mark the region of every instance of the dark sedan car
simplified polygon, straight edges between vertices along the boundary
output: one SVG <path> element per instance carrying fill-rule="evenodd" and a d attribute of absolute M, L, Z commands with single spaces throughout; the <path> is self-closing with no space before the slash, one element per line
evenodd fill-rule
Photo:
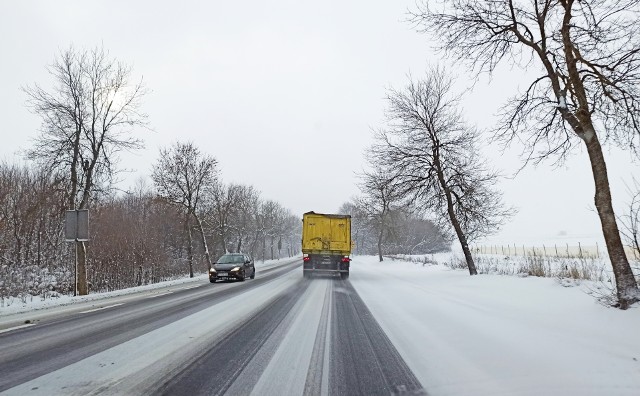
<path fill-rule="evenodd" d="M 248 254 L 240 253 L 229 253 L 220 257 L 213 266 L 209 273 L 210 282 L 213 283 L 217 280 L 235 280 L 244 281 L 248 276 L 251 280 L 255 278 L 255 271 L 254 262 Z"/>

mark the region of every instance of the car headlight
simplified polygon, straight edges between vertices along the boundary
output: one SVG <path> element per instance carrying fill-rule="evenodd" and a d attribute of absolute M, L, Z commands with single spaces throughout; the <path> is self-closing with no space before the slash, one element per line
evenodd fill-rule
<path fill-rule="evenodd" d="M 240 270 L 240 267 L 233 267 L 235 268 L 231 269 L 231 272 L 235 272 Z"/>
<path fill-rule="evenodd" d="M 208 271 L 211 273 L 216 273 L 216 270 L 212 268 Z"/>

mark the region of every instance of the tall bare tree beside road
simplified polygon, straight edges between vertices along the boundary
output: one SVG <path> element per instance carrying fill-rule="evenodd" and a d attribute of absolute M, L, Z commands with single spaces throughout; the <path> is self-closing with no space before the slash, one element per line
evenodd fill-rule
<path fill-rule="evenodd" d="M 48 70 L 53 79 L 53 88 L 49 90 L 42 88 L 39 84 L 23 88 L 28 97 L 28 104 L 32 111 L 42 118 L 42 128 L 33 148 L 29 151 L 28 156 L 49 168 L 64 170 L 68 179 L 68 209 L 87 209 L 93 197 L 101 187 L 111 182 L 116 170 L 118 151 L 137 149 L 142 146 L 142 142 L 132 134 L 134 128 L 146 125 L 146 115 L 140 112 L 141 100 L 146 92 L 142 82 L 131 83 L 131 67 L 110 58 L 103 48 L 80 52 L 71 48 L 60 54 Z M 86 251 L 84 242 L 77 242 L 78 266 L 78 291 L 81 296 L 88 293 L 86 269 Z"/>
<path fill-rule="evenodd" d="M 498 177 L 496 173 L 487 170 L 478 154 L 479 131 L 466 125 L 459 109 L 458 98 L 452 94 L 452 81 L 441 69 L 433 68 L 424 80 L 410 81 L 403 90 L 391 89 L 388 94 L 387 126 L 376 134 L 377 142 L 371 149 L 372 161 L 378 165 L 396 195 L 407 197 L 417 206 L 436 215 L 436 219 L 441 219 L 441 225 L 453 230 L 461 245 L 470 274 L 474 276 L 477 272 L 469 244 L 474 239 L 495 232 L 505 219 L 509 217 L 513 210 L 504 207 L 500 193 L 493 188 Z"/>
<path fill-rule="evenodd" d="M 211 259 L 199 210 L 203 200 L 212 195 L 217 182 L 217 161 L 214 157 L 204 154 L 192 143 L 177 143 L 169 148 L 160 150 L 160 157 L 153 169 L 153 179 L 159 195 L 168 201 L 183 208 L 184 212 L 184 224 L 187 237 L 187 249 L 190 277 L 194 277 L 193 264 L 193 241 L 191 219 L 195 220 L 199 232 L 201 236 L 206 258 L 209 268 L 211 267 Z"/>
<path fill-rule="evenodd" d="M 602 142 L 609 142 L 638 153 L 640 146 L 640 26 L 640 0 L 554 0 L 532 1 L 499 0 L 493 1 L 455 0 L 451 1 L 423 1 L 414 16 L 414 22 L 442 42 L 440 49 L 457 60 L 470 66 L 477 74 L 486 72 L 492 75 L 500 63 L 520 66 L 528 70 L 539 72 L 522 94 L 514 98 L 503 110 L 503 118 L 496 131 L 504 141 L 524 140 L 527 146 L 526 160 L 538 161 L 551 157 L 562 160 L 576 144 L 586 147 L 594 180 L 596 206 L 616 281 L 618 306 L 623 309 L 640 300 L 640 291 L 625 253 L 613 208 L 608 174 L 602 147 Z"/>

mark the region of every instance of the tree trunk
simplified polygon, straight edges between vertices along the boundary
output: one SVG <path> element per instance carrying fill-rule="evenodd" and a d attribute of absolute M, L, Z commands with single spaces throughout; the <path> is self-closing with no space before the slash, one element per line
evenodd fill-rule
<path fill-rule="evenodd" d="M 453 201 L 452 193 L 445 179 L 443 170 L 442 169 L 439 157 L 439 150 L 437 146 L 434 146 L 433 153 L 434 163 L 439 183 L 445 195 L 447 203 L 447 210 L 451 224 L 454 228 L 457 237 L 461 245 L 469 271 L 470 275 L 477 275 L 477 271 L 468 243 L 466 236 L 455 213 Z"/>
<path fill-rule="evenodd" d="M 221 225 L 219 232 L 220 242 L 220 246 L 222 249 L 223 253 L 228 253 L 227 247 L 226 244 L 226 232 L 223 225 L 222 227 Z"/>
<path fill-rule="evenodd" d="M 271 260 L 274 260 L 274 238 L 272 235 L 270 238 L 270 256 Z"/>
<path fill-rule="evenodd" d="M 78 295 L 87 295 L 88 293 L 87 273 L 86 268 L 86 250 L 84 242 L 76 241 L 77 267 L 77 285 Z"/>
<path fill-rule="evenodd" d="M 444 189 L 447 201 L 447 209 L 451 224 L 454 228 L 457 237 L 461 245 L 469 271 L 470 275 L 477 275 L 477 270 L 474 262 L 473 257 L 469 248 L 467 239 L 465 234 L 458 220 L 454 209 L 452 196 L 450 191 L 448 187 L 444 187 Z"/>
<path fill-rule="evenodd" d="M 640 301 L 640 292 L 624 250 L 612 205 L 611 195 L 606 166 L 599 139 L 595 132 L 583 79 L 577 66 L 578 62 L 575 56 L 575 47 L 570 32 L 573 27 L 571 22 L 572 14 L 572 4 L 566 2 L 563 23 L 561 31 L 570 85 L 578 102 L 578 107 L 575 113 L 570 113 L 565 107 L 560 109 L 563 118 L 568 122 L 572 129 L 586 144 L 595 184 L 595 194 L 594 201 L 598 212 L 605 241 L 615 277 L 618 301 L 618 306 L 622 309 L 626 309 L 635 302 Z M 557 99 L 564 98 L 564 93 L 556 92 Z"/>
<path fill-rule="evenodd" d="M 590 133 L 585 135 L 584 140 L 586 144 L 595 184 L 595 195 L 594 200 L 600 220 L 602 229 L 615 278 L 619 308 L 626 309 L 633 303 L 640 301 L 640 292 L 636 281 L 625 253 L 613 208 L 606 166 L 599 139 L 591 127 Z"/>
<path fill-rule="evenodd" d="M 87 295 L 89 290 L 88 286 L 86 265 L 87 251 L 86 246 L 84 242 L 76 242 L 77 246 L 77 286 L 79 295 Z M 90 190 L 92 185 L 91 174 L 87 174 L 83 191 L 83 196 L 77 210 L 84 210 L 88 208 L 90 196 Z"/>
<path fill-rule="evenodd" d="M 187 252 L 190 278 L 194 278 L 193 265 L 193 253 L 192 236 L 192 232 L 190 224 L 190 213 L 187 212 L 185 220 L 185 225 L 187 233 Z"/>
<path fill-rule="evenodd" d="M 466 236 L 463 231 L 455 214 L 452 203 L 451 204 L 450 194 L 448 194 L 448 212 L 450 219 L 462 248 L 469 271 L 470 275 L 477 275 L 477 270 L 474 262 L 473 257 L 469 248 Z"/>
<path fill-rule="evenodd" d="M 378 236 L 378 239 L 377 244 L 378 250 L 379 262 L 381 262 L 383 261 L 382 248 L 383 230 L 382 226 Z"/>
<path fill-rule="evenodd" d="M 202 223 L 199 217 L 194 213 L 194 216 L 197 222 L 200 235 L 201 235 L 202 241 L 208 266 L 208 270 L 212 268 L 212 262 L 211 260 L 207 242 L 206 239 L 203 228 Z"/>

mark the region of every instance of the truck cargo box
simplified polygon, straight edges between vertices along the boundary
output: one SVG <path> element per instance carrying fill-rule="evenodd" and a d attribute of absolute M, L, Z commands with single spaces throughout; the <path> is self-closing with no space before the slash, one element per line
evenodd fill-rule
<path fill-rule="evenodd" d="M 303 272 L 305 277 L 309 277 L 313 273 L 338 273 L 344 278 L 348 278 L 352 243 L 351 238 L 351 216 L 342 214 L 324 214 L 312 212 L 308 212 L 303 215 L 302 240 L 303 264 Z"/>
<path fill-rule="evenodd" d="M 328 214 L 324 214 L 309 212 L 303 215 L 302 242 L 302 253 L 320 253 L 349 255 L 351 252 L 351 215 Z"/>

